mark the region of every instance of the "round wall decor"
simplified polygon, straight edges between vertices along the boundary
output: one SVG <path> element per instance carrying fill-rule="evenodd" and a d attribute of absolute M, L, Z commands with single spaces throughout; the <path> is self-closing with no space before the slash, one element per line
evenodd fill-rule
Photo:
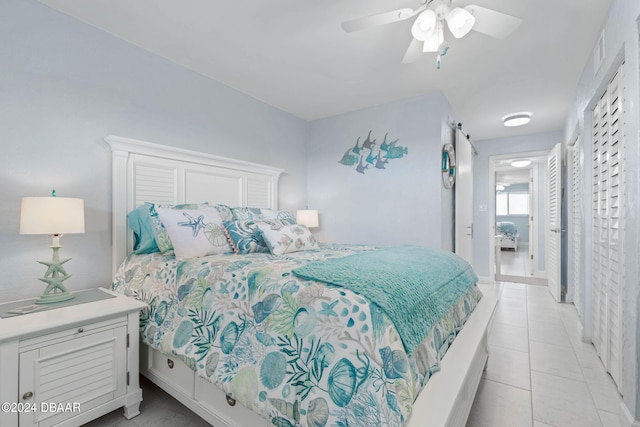
<path fill-rule="evenodd" d="M 442 173 L 443 183 L 444 187 L 448 189 L 452 188 L 455 182 L 455 168 L 456 164 L 455 153 L 455 149 L 451 143 L 448 143 L 443 146 L 442 151 Z"/>

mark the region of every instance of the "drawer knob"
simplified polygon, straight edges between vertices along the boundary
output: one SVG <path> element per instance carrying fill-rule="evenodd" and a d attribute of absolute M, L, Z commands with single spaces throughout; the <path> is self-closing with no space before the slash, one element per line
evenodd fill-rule
<path fill-rule="evenodd" d="M 173 360 L 169 359 L 167 359 L 167 364 L 170 369 L 173 369 L 174 368 L 174 364 Z"/>
<path fill-rule="evenodd" d="M 79 333 L 83 333 L 84 331 L 85 330 L 81 327 L 79 328 L 78 328 L 77 332 Z"/>
<path fill-rule="evenodd" d="M 29 400 L 32 396 L 33 398 L 33 393 L 31 392 L 27 392 L 22 396 L 23 400 Z"/>
<path fill-rule="evenodd" d="M 226 400 L 229 405 L 233 407 L 236 403 L 236 400 L 231 397 L 228 395 L 226 395 Z"/>

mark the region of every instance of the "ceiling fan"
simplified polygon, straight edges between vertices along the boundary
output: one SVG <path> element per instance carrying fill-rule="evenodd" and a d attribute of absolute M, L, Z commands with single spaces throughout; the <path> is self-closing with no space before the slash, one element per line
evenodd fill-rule
<path fill-rule="evenodd" d="M 363 30 L 378 26 L 406 20 L 417 16 L 412 26 L 411 31 L 413 38 L 402 60 L 403 64 L 414 62 L 425 52 L 438 52 L 436 67 L 440 68 L 442 56 L 446 55 L 450 45 L 445 41 L 444 34 L 445 23 L 451 34 L 456 38 L 462 38 L 472 30 L 500 39 L 506 38 L 510 34 L 520 25 L 522 19 L 490 9 L 475 5 L 469 5 L 462 7 L 453 6 L 454 0 L 422 0 L 422 4 L 417 9 L 405 8 L 346 21 L 342 23 L 342 27 L 345 32 L 351 32 Z"/>

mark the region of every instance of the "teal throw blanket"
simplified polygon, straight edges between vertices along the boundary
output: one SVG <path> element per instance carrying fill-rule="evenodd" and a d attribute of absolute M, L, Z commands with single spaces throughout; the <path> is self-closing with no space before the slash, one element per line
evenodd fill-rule
<path fill-rule="evenodd" d="M 364 252 L 326 261 L 314 262 L 293 270 L 294 274 L 302 278 L 323 282 L 344 287 L 363 295 L 376 304 L 386 313 L 393 322 L 403 342 L 407 354 L 411 353 L 427 335 L 432 325 L 440 319 L 478 280 L 470 265 L 460 257 L 450 252 L 417 246 L 406 245 Z"/>

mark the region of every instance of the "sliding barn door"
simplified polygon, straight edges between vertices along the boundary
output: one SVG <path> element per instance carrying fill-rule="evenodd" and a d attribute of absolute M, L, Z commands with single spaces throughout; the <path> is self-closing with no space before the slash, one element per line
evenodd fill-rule
<path fill-rule="evenodd" d="M 562 162 L 561 153 L 561 145 L 559 142 L 549 153 L 547 157 L 548 173 L 548 182 L 547 201 L 546 264 L 549 291 L 557 302 L 561 302 L 561 237 L 562 233 L 561 222 L 561 196 L 562 192 L 561 185 Z"/>
<path fill-rule="evenodd" d="M 593 111 L 593 139 L 592 162 L 593 181 L 592 196 L 592 246 L 591 250 L 592 262 L 592 341 L 606 369 L 611 375 L 620 390 L 622 389 L 622 332 L 623 307 L 622 296 L 624 255 L 623 246 L 624 220 L 623 216 L 624 202 L 624 118 L 623 103 L 624 91 L 623 64 L 608 86 L 606 91 Z"/>
<path fill-rule="evenodd" d="M 463 133 L 458 129 L 456 132 L 456 169 L 455 196 L 455 253 L 465 259 L 469 264 L 473 265 L 473 154 L 471 144 Z"/>

